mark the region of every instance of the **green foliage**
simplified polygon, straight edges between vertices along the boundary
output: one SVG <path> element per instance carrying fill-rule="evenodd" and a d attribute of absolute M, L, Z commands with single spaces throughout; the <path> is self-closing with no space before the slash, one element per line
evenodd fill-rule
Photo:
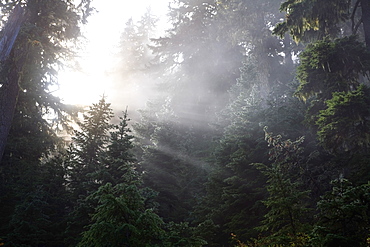
<path fill-rule="evenodd" d="M 36 134 L 41 138 L 33 143 L 44 144 L 42 155 L 47 154 L 56 142 L 54 124 L 45 120 L 48 116 L 52 114 L 55 118 L 53 122 L 61 125 L 67 121 L 66 115 L 69 115 L 68 107 L 61 103 L 59 98 L 55 97 L 51 92 L 53 87 L 57 86 L 57 72 L 63 65 L 62 60 L 67 60 L 73 55 L 74 43 L 80 36 L 80 29 L 90 10 L 89 4 L 89 0 L 85 1 L 77 6 L 72 2 L 56 0 L 52 1 L 39 1 L 31 0 L 26 2 L 12 1 L 2 1 L 0 5 L 2 12 L 1 20 L 5 21 L 8 14 L 18 3 L 24 7 L 27 13 L 24 24 L 21 29 L 13 48 L 10 58 L 2 64 L 1 78 L 3 83 L 5 78 L 11 78 L 11 73 L 13 67 L 17 68 L 17 76 L 11 80 L 16 80 L 19 85 L 18 102 L 14 112 L 14 117 L 13 126 L 26 126 L 22 134 L 18 133 L 19 129 L 13 129 L 9 135 L 9 141 L 12 141 L 14 135 L 14 141 L 19 142 L 20 136 L 32 139 Z M 2 87 L 0 91 L 0 95 L 7 94 L 7 87 Z M 40 155 L 39 152 L 33 152 L 33 155 Z M 81 15 L 83 11 L 87 14 L 85 16 Z M 7 105 L 1 105 L 2 110 Z M 53 13 L 52 16 L 45 13 Z M 8 148 L 8 152 L 13 150 Z"/>
<path fill-rule="evenodd" d="M 318 138 L 319 140 L 326 150 L 336 153 L 346 151 L 357 152 L 366 151 L 369 145 L 370 139 L 370 132 L 368 120 L 370 114 L 369 110 L 370 102 L 370 91 L 365 85 L 361 85 L 357 90 L 349 92 L 341 92 L 333 93 L 332 99 L 326 101 L 327 109 L 320 111 L 319 119 L 315 122 L 318 126 Z"/>
<path fill-rule="evenodd" d="M 75 191 L 76 197 L 89 194 L 92 191 L 96 190 L 100 182 L 97 177 L 99 172 L 103 167 L 101 156 L 106 150 L 109 140 L 109 132 L 113 126 L 110 123 L 113 113 L 109 103 L 107 103 L 103 97 L 97 104 L 93 104 L 83 116 L 83 122 L 78 123 L 80 130 L 75 131 L 75 135 L 72 139 L 72 142 L 69 148 L 69 156 L 70 160 L 68 160 L 66 165 L 69 172 L 70 179 L 71 181 L 69 187 Z"/>
<path fill-rule="evenodd" d="M 355 126 L 351 126 L 351 134 L 347 135 L 343 135 L 351 124 L 344 124 L 344 121 L 339 120 L 339 117 L 347 118 L 349 116 L 357 118 L 360 116 L 365 117 L 366 113 L 357 108 L 349 110 L 353 106 L 359 107 L 360 102 L 355 103 L 353 100 L 357 90 L 363 91 L 358 87 L 369 79 L 366 77 L 370 67 L 370 57 L 363 44 L 357 40 L 356 36 L 350 36 L 331 41 L 327 39 L 316 42 L 307 46 L 307 49 L 300 55 L 301 63 L 298 68 L 297 73 L 297 77 L 300 83 L 295 93 L 296 96 L 309 103 L 309 108 L 306 114 L 306 122 L 319 134 L 319 140 L 327 150 L 334 151 L 338 148 L 344 149 L 352 149 L 353 145 L 357 145 L 354 140 L 356 138 L 364 139 L 359 135 L 353 136 L 354 132 L 359 131 Z M 353 141 L 342 139 L 344 138 L 354 138 Z M 344 108 L 340 109 L 343 104 L 348 105 Z M 344 103 L 344 98 L 347 98 L 348 103 Z M 362 104 L 366 104 L 365 97 Z M 352 118 L 351 121 L 357 121 Z M 349 144 L 348 148 L 344 147 Z"/>
<path fill-rule="evenodd" d="M 260 208 L 254 203 L 258 200 L 262 198 L 261 193 L 255 188 L 263 182 L 258 178 L 258 173 L 255 168 L 248 165 L 249 163 L 257 162 L 261 154 L 261 146 L 258 140 L 258 123 L 260 115 L 257 113 L 260 107 L 259 93 L 254 86 L 258 83 L 255 65 L 251 63 L 246 63 L 242 70 L 242 76 L 229 92 L 233 99 L 225 110 L 220 115 L 219 125 L 224 127 L 222 135 L 216 143 L 217 144 L 212 161 L 212 171 L 206 184 L 207 194 L 200 202 L 195 211 L 195 222 L 198 226 L 198 234 L 208 241 L 208 246 L 214 246 L 227 245 L 230 240 L 230 234 L 233 232 L 242 238 L 247 239 L 256 233 L 254 229 L 261 215 Z"/>
<path fill-rule="evenodd" d="M 37 191 L 29 193 L 24 199 L 21 204 L 18 204 L 15 209 L 13 216 L 10 222 L 10 225 L 12 229 L 12 233 L 7 236 L 8 242 L 12 242 L 16 245 L 22 246 L 31 246 L 34 244 L 38 245 L 43 244 L 51 240 L 49 236 L 50 232 L 48 228 L 50 227 L 52 223 L 49 218 L 47 214 L 48 209 L 49 205 L 47 204 L 45 192 L 40 188 Z"/>
<path fill-rule="evenodd" d="M 98 204 L 92 217 L 93 223 L 88 226 L 87 230 L 83 233 L 83 237 L 78 246 L 134 246 L 157 246 L 164 233 L 161 227 L 163 223 L 161 219 L 154 213 L 152 209 L 145 209 L 144 204 L 144 199 L 140 194 L 139 189 L 133 184 L 119 184 L 113 187 L 109 182 L 99 188 L 98 191 L 89 196 L 98 201 Z"/>
<path fill-rule="evenodd" d="M 134 137 L 130 134 L 131 130 L 128 126 L 129 118 L 128 118 L 127 109 L 123 114 L 123 116 L 119 117 L 120 121 L 118 125 L 113 125 L 110 131 L 109 144 L 104 152 L 101 156 L 102 161 L 105 165 L 101 167 L 98 173 L 99 180 L 103 183 L 111 183 L 113 186 L 124 181 L 130 183 L 136 181 L 138 177 L 137 171 L 135 170 L 134 163 L 136 160 L 132 152 L 133 145 L 132 140 Z"/>
<path fill-rule="evenodd" d="M 63 105 L 58 98 L 51 94 L 52 88 L 57 85 L 57 71 L 61 66 L 63 61 L 67 60 L 73 53 L 74 43 L 79 38 L 81 25 L 85 22 L 90 10 L 89 0 L 84 1 L 78 6 L 71 1 L 59 1 L 31 0 L 27 1 L 0 1 L 2 25 L 7 19 L 9 14 L 17 4 L 22 5 L 26 12 L 25 20 L 9 57 L 6 61 L 2 62 L 0 74 L 1 81 L 0 98 L 7 94 L 6 80 L 12 77 L 19 86 L 19 90 L 11 128 L 8 138 L 5 152 L 0 164 L 0 216 L 1 222 L 0 231 L 6 245 L 13 246 L 62 246 L 62 234 L 65 227 L 65 220 L 67 204 L 67 194 L 65 188 L 65 171 L 60 160 L 46 161 L 60 144 L 60 140 L 56 134 L 56 126 L 65 125 L 74 108 Z M 8 102 L 0 104 L 1 110 L 8 106 Z M 10 73 L 15 70 L 17 72 L 15 76 Z M 55 119 L 49 119 L 51 115 Z"/>
<path fill-rule="evenodd" d="M 140 164 L 142 168 L 145 172 L 143 176 L 145 185 L 159 193 L 156 200 L 159 204 L 159 215 L 164 218 L 166 222 L 173 221 L 179 222 L 190 217 L 191 210 L 194 205 L 196 197 L 201 193 L 204 171 L 204 164 L 198 157 L 196 146 L 190 145 L 200 145 L 194 143 L 194 134 L 191 129 L 181 127 L 176 121 L 166 120 L 160 120 L 154 124 L 152 133 L 148 133 L 151 140 L 149 145 L 144 146 L 142 160 Z M 190 152 L 194 149 L 194 153 Z"/>
<path fill-rule="evenodd" d="M 133 126 L 136 135 L 138 160 L 143 173 L 144 186 L 148 187 L 159 193 L 155 200 L 159 205 L 158 210 L 158 214 L 167 222 L 173 221 L 178 223 L 186 219 L 191 219 L 191 211 L 195 204 L 197 199 L 203 192 L 203 183 L 206 179 L 206 169 L 205 159 L 209 153 L 210 147 L 209 145 L 212 131 L 200 125 L 196 122 L 190 125 L 184 124 L 176 114 L 171 100 L 168 97 L 164 105 L 162 99 L 148 103 L 147 109 L 141 111 L 141 121 Z"/>
<path fill-rule="evenodd" d="M 295 141 L 287 140 L 282 140 L 282 136 L 272 136 L 265 127 L 265 139 L 271 147 L 269 154 L 270 158 L 273 162 L 270 166 L 262 164 L 255 164 L 256 167 L 261 170 L 264 175 L 268 177 L 267 184 L 267 190 L 269 194 L 268 198 L 263 201 L 268 210 L 262 223 L 258 228 L 261 232 L 267 232 L 267 238 L 262 240 L 267 242 L 271 245 L 281 245 L 288 246 L 292 243 L 298 244 L 302 234 L 305 234 L 308 228 L 308 209 L 304 202 L 308 199 L 309 191 L 301 190 L 299 182 L 291 172 L 297 169 L 302 161 L 300 156 L 303 150 L 300 146 L 305 138 L 300 138 Z M 305 246 L 302 243 L 298 246 Z"/>
<path fill-rule="evenodd" d="M 67 187 L 71 192 L 71 207 L 68 218 L 68 228 L 65 230 L 68 237 L 66 241 L 69 245 L 73 246 L 80 240 L 80 234 L 85 226 L 90 223 L 89 213 L 93 212 L 95 202 L 86 198 L 98 189 L 102 182 L 100 174 L 102 169 L 104 169 L 103 156 L 109 143 L 109 132 L 112 127 L 111 120 L 113 113 L 109 103 L 107 103 L 103 97 L 98 103 L 92 105 L 87 112 L 84 112 L 82 122 L 78 123 L 80 130 L 76 130 L 75 134 L 64 158 L 64 165 L 66 168 L 68 179 Z"/>
<path fill-rule="evenodd" d="M 342 177 L 332 181 L 332 190 L 325 193 L 318 203 L 318 208 L 320 211 L 318 221 L 314 229 L 311 241 L 312 246 L 368 246 L 369 229 L 368 224 L 369 218 L 370 188 L 368 183 L 363 185 L 355 186 L 346 179 Z"/>
<path fill-rule="evenodd" d="M 255 59 L 248 58 L 241 69 L 241 75 L 237 82 L 230 90 L 230 102 L 220 115 L 219 125 L 224 127 L 222 135 L 217 142 L 212 166 L 213 170 L 206 185 L 207 194 L 201 202 L 195 213 L 197 217 L 195 221 L 198 225 L 198 233 L 207 240 L 209 246 L 219 246 L 232 244 L 231 233 L 235 234 L 241 242 L 245 242 L 258 235 L 257 227 L 265 214 L 265 210 L 261 202 L 266 192 L 262 189 L 266 182 L 265 177 L 250 163 L 268 162 L 266 145 L 260 132 L 262 124 L 270 123 L 275 129 L 294 136 L 299 135 L 303 128 L 300 123 L 303 117 L 300 111 L 302 104 L 291 96 L 292 94 L 287 85 L 280 83 L 275 86 L 275 91 L 269 95 L 268 108 L 264 108 L 259 87 L 262 79 Z"/>
<path fill-rule="evenodd" d="M 370 58 L 363 44 L 357 40 L 355 36 L 351 36 L 331 41 L 326 39 L 310 44 L 304 52 L 300 56 L 301 63 L 298 68 L 297 75 L 300 84 L 295 94 L 305 100 L 312 96 L 316 95 L 321 100 L 331 99 L 333 92 L 350 91 L 357 87 L 360 83 L 360 75 L 365 76 L 370 67 Z"/>
<path fill-rule="evenodd" d="M 58 246 L 63 242 L 63 238 L 61 229 L 65 228 L 65 220 L 68 194 L 65 187 L 65 172 L 61 164 L 61 160 L 55 159 L 50 161 L 39 164 L 35 167 L 33 163 L 28 163 L 21 166 L 22 170 L 17 173 L 8 171 L 8 175 L 14 176 L 5 183 L 2 183 L 0 202 L 1 204 L 1 215 L 2 221 L 1 232 L 5 242 L 11 244 L 11 246 L 34 246 L 36 243 L 40 245 L 47 244 L 50 246 Z M 11 179 L 19 179 L 16 183 Z M 20 163 L 18 163 L 18 168 L 20 168 Z"/>
<path fill-rule="evenodd" d="M 188 222 L 184 222 L 178 223 L 170 222 L 165 225 L 165 229 L 167 233 L 165 242 L 164 240 L 162 246 L 190 246 L 195 247 L 208 246 L 206 241 L 201 238 L 198 236 L 196 236 L 195 228 L 189 226 Z"/>
<path fill-rule="evenodd" d="M 78 246 L 178 246 L 202 246 L 203 240 L 192 236 L 191 230 L 186 223 L 177 225 L 172 223 L 165 225 L 163 221 L 154 211 L 156 204 L 151 202 L 153 199 L 153 191 L 147 188 L 141 186 L 141 178 L 135 169 L 133 155 L 129 152 L 132 147 L 130 131 L 127 126 L 127 112 L 125 112 L 120 122 L 111 133 L 110 142 L 105 152 L 102 156 L 102 161 L 104 165 L 101 167 L 102 183 L 98 190 L 87 197 L 86 202 L 90 201 L 97 203 L 91 217 L 92 222 L 88 225 Z M 108 181 L 114 181 L 115 185 L 113 185 Z"/>
<path fill-rule="evenodd" d="M 282 3 L 279 10 L 286 12 L 285 20 L 277 25 L 274 30 L 274 34 L 282 36 L 287 32 L 289 32 L 296 42 L 303 41 L 311 41 L 317 39 L 321 39 L 327 36 L 332 38 L 337 36 L 340 32 L 340 23 L 349 19 L 350 1 L 342 0 L 328 0 L 324 1 L 308 0 L 289 0 Z"/>
<path fill-rule="evenodd" d="M 368 204 L 369 184 L 361 185 L 368 180 L 368 145 L 369 89 L 365 86 L 370 58 L 359 38 L 353 36 L 335 39 L 341 21 L 348 18 L 347 6 L 341 1 L 285 1 L 281 9 L 288 12 L 286 21 L 274 30 L 281 36 L 290 29 L 296 40 L 321 39 L 302 53 L 297 77 L 300 84 L 295 94 L 313 104 L 308 116 L 318 129 L 318 139 L 326 150 L 319 148 L 302 122 L 306 106 L 293 97 L 292 73 L 294 48 L 289 37 L 271 37 L 271 29 L 281 16 L 277 11 L 278 1 L 198 1 L 177 0 L 171 6 L 172 27 L 163 38 L 154 39 L 151 48 L 157 58 L 153 61 L 147 45 L 156 20 L 148 12 L 137 25 L 129 20 L 121 40 L 122 50 L 126 54 L 121 61 L 130 75 L 123 75 L 125 80 L 132 80 L 155 73 L 163 97 L 148 103 L 148 108 L 141 111 L 141 121 L 134 125 L 136 139 L 131 134 L 126 110 L 117 125 L 110 124 L 113 116 L 109 103 L 103 98 L 86 112 L 68 150 L 47 160 L 56 143 L 54 131 L 43 116 L 54 111 L 66 120 L 65 109 L 56 98 L 50 96 L 48 88 L 54 81 L 60 56 L 68 57 L 64 45 L 79 34 L 79 25 L 89 11 L 89 1 L 82 1 L 83 10 L 73 8 L 72 1 L 29 1 L 24 4 L 30 13 L 29 20 L 22 30 L 17 45 L 19 60 L 26 59 L 20 84 L 23 89 L 20 93 L 11 136 L 0 171 L 0 221 L 1 241 L 10 246 L 230 246 L 365 246 L 368 235 Z M 330 180 L 342 171 L 357 179 L 357 187 L 342 179 L 333 182 L 333 189 L 325 193 Z M 283 136 L 274 136 L 265 130 L 266 145 L 260 130 L 265 124 Z M 3 1 L 1 5 L 6 13 L 11 10 L 16 1 Z M 316 218 L 310 216 L 310 206 L 315 207 L 318 198 Z M 328 151 L 335 152 L 337 156 L 328 155 Z M 137 151 L 137 161 L 132 150 Z"/>

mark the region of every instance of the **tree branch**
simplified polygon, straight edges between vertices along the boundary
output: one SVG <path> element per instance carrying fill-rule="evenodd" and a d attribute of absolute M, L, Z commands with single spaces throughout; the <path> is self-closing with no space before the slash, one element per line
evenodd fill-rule
<path fill-rule="evenodd" d="M 352 23 L 352 34 L 356 34 L 356 33 L 358 29 L 358 25 L 359 27 L 358 23 L 356 24 L 357 28 L 355 30 L 355 22 L 354 20 L 356 12 L 361 0 L 357 0 L 356 2 L 350 18 Z M 361 21 L 360 22 L 361 24 Z"/>

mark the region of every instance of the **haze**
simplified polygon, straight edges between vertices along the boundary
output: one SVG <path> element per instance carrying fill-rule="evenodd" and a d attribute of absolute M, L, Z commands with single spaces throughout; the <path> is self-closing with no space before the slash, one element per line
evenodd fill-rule
<path fill-rule="evenodd" d="M 172 0 L 168 10 L 166 1 L 81 1 L 51 0 L 2 0 L 0 5 L 6 25 L 0 33 L 0 50 L 5 47 L 9 57 L 0 62 L 0 175 L 0 246 L 45 247 L 121 247 L 125 246 L 176 247 L 206 247 L 295 246 L 299 247 L 348 246 L 369 247 L 370 228 L 370 0 L 285 0 Z M 84 29 L 86 44 L 70 67 L 60 78 L 63 103 L 48 90 L 55 84 L 56 67 L 67 60 L 72 42 L 79 38 L 80 28 Z M 84 26 L 91 2 L 99 12 Z M 167 12 L 168 22 L 165 29 L 162 15 Z M 61 138 L 60 130 L 71 138 Z M 82 109 L 71 104 L 89 105 Z M 148 3 L 152 5 L 151 11 L 145 7 Z"/>
<path fill-rule="evenodd" d="M 133 1 L 128 4 L 124 1 L 116 0 L 97 0 L 93 2 L 96 12 L 89 19 L 88 23 L 83 29 L 84 38 L 82 42 L 78 56 L 64 71 L 60 71 L 59 76 L 59 88 L 55 91 L 55 95 L 59 96 L 65 104 L 89 105 L 95 102 L 104 95 L 108 98 L 115 108 L 120 108 L 129 106 L 131 110 L 144 106 L 143 102 L 149 97 L 150 92 L 145 93 L 145 88 L 139 93 L 130 83 L 119 81 L 116 72 L 119 59 L 120 46 L 119 41 L 127 21 L 131 18 L 135 21 L 139 21 L 149 8 L 151 13 L 159 19 L 157 26 L 158 36 L 163 33 L 167 25 L 168 0 L 155 0 L 157 1 L 143 0 Z"/>

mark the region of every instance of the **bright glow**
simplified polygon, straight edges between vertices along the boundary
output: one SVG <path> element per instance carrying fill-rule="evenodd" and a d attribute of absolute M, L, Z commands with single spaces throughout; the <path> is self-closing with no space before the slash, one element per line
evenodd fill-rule
<path fill-rule="evenodd" d="M 109 76 L 110 72 L 114 66 L 114 56 L 117 52 L 119 38 L 124 29 L 126 21 L 132 17 L 135 22 L 139 21 L 141 17 L 149 6 L 153 14 L 158 17 L 163 16 L 167 13 L 168 5 L 169 0 L 137 0 L 133 1 L 111 0 L 96 0 L 92 2 L 98 12 L 91 16 L 87 25 L 84 29 L 84 35 L 87 40 L 86 48 L 81 51 L 77 60 L 79 64 L 78 68 L 72 68 L 59 72 L 59 78 L 60 88 L 54 94 L 60 97 L 64 103 L 70 104 L 87 105 L 98 102 L 99 98 L 105 94 L 109 103 L 112 99 L 109 95 L 117 95 L 117 92 L 113 92 L 114 84 L 113 78 Z"/>

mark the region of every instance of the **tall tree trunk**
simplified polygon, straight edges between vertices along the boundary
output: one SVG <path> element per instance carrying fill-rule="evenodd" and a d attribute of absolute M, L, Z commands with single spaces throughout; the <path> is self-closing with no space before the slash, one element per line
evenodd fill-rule
<path fill-rule="evenodd" d="M 362 17 L 363 27 L 364 31 L 365 39 L 366 46 L 368 51 L 370 51 L 370 0 L 361 0 Z"/>
<path fill-rule="evenodd" d="M 14 113 L 18 98 L 19 92 L 19 73 L 17 67 L 13 66 L 10 71 L 9 75 L 6 82 L 2 85 L 1 89 L 0 100 L 0 163 L 4 152 L 8 135 L 10 131 L 11 125 L 13 119 Z"/>
<path fill-rule="evenodd" d="M 10 130 L 19 93 L 19 83 L 21 68 L 20 64 L 15 60 L 14 55 L 7 59 L 12 50 L 15 41 L 18 35 L 21 26 L 24 20 L 24 13 L 23 8 L 18 4 L 10 15 L 3 32 L 3 35 L 0 41 L 0 65 L 3 65 L 1 73 L 7 74 L 3 77 L 6 81 L 1 82 L 0 93 L 0 163 L 1 162 L 8 136 Z M 10 64 L 10 67 L 6 66 L 6 62 Z M 9 71 L 4 71 L 6 67 Z"/>

